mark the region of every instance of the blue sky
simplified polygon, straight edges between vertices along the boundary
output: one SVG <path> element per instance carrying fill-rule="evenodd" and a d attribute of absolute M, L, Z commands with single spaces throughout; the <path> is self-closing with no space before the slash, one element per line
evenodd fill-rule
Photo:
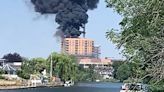
<path fill-rule="evenodd" d="M 58 24 L 55 23 L 55 16 L 44 16 L 40 15 L 35 12 L 34 11 L 32 6 L 29 1 L 30 0 L 0 0 L 0 53 L 0 59 L 4 54 L 16 52 L 20 54 L 22 56 L 30 58 L 39 57 L 44 57 L 46 58 L 50 53 L 54 51 L 56 52 L 60 52 L 60 44 L 57 40 L 53 35 L 55 32 L 58 25 Z M 108 29 L 115 28 L 119 29 L 120 26 L 118 24 L 120 20 L 121 22 L 121 16 L 120 16 L 115 12 L 111 9 L 105 7 L 106 4 L 105 4 L 104 0 L 100 0 L 100 2 L 97 9 L 88 12 L 89 16 L 88 23 L 86 26 L 86 38 L 90 38 L 94 40 L 95 40 L 95 44 L 100 45 L 101 45 L 101 57 L 105 57 L 122 58 L 122 57 L 119 53 L 119 52 L 113 44 L 105 38 L 105 33 Z"/>

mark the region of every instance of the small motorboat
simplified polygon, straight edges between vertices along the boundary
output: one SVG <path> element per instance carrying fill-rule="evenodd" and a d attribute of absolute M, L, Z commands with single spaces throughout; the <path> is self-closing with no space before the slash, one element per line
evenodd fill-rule
<path fill-rule="evenodd" d="M 122 85 L 120 92 L 148 92 L 148 89 L 146 85 L 139 83 L 126 83 Z"/>
<path fill-rule="evenodd" d="M 71 79 L 70 81 L 66 81 L 64 84 L 64 87 L 69 87 L 74 85 L 74 83 Z"/>
<path fill-rule="evenodd" d="M 101 81 L 97 79 L 96 82 L 100 82 Z"/>

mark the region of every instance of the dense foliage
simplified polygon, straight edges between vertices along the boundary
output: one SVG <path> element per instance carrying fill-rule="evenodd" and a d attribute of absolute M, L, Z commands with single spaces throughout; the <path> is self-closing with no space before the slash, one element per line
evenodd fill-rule
<path fill-rule="evenodd" d="M 130 67 L 126 64 L 122 64 L 118 69 L 116 73 L 116 78 L 120 80 L 122 82 L 130 77 L 131 72 Z"/>
<path fill-rule="evenodd" d="M 77 68 L 77 62 L 75 58 L 68 55 L 62 54 L 53 53 L 48 57 L 49 66 L 51 61 L 51 56 L 52 54 L 52 60 L 53 64 L 52 62 L 53 68 L 53 75 L 60 77 L 63 81 L 70 80 L 76 80 Z"/>
<path fill-rule="evenodd" d="M 81 67 L 77 64 L 77 59 L 73 56 L 68 55 L 64 54 L 60 54 L 53 52 L 47 59 L 41 58 L 34 58 L 29 60 L 24 58 L 23 63 L 21 67 L 21 68 L 22 69 L 17 71 L 18 76 L 19 76 L 25 79 L 29 79 L 30 78 L 30 74 L 40 74 L 40 71 L 44 69 L 48 70 L 47 71 L 47 76 L 50 76 L 50 66 L 52 61 L 52 76 L 54 76 L 58 77 L 63 81 L 71 80 L 76 81 L 93 81 L 99 78 L 100 77 L 99 74 L 95 73 L 91 66 L 89 69 L 85 69 Z"/>
<path fill-rule="evenodd" d="M 119 61 L 114 61 L 112 65 L 114 69 L 113 76 L 114 78 L 120 80 L 122 82 L 132 80 L 133 78 L 137 78 L 134 76 L 139 76 L 137 75 L 142 73 L 138 73 L 140 72 L 135 70 L 138 70 L 138 66 L 139 67 L 137 63 L 133 62 Z"/>
<path fill-rule="evenodd" d="M 164 80 L 164 0 L 106 0 L 108 8 L 109 7 L 114 8 L 114 10 L 120 14 L 123 18 L 121 22 L 120 21 L 121 31 L 115 30 L 117 29 L 112 29 L 111 31 L 107 32 L 107 38 L 109 38 L 112 42 L 116 44 L 118 48 L 124 47 L 122 52 L 129 62 L 133 62 L 137 63 L 138 68 L 137 66 L 136 72 L 138 75 L 133 77 L 136 77 L 134 78 L 146 79 L 148 83 L 161 85 Z"/>
<path fill-rule="evenodd" d="M 26 59 L 23 60 L 23 63 L 21 67 L 21 68 L 22 69 L 17 71 L 18 76 L 19 76 L 25 79 L 29 79 L 30 78 L 30 74 L 39 74 L 40 73 L 40 69 L 41 71 L 42 69 L 47 67 L 46 62 L 47 61 L 43 58 L 34 58 L 30 60 Z"/>
<path fill-rule="evenodd" d="M 118 69 L 121 65 L 125 63 L 124 61 L 113 61 L 112 67 L 114 68 L 113 77 L 116 78 L 117 78 L 116 75 L 116 73 Z"/>
<path fill-rule="evenodd" d="M 0 69 L 0 75 L 3 74 L 4 74 L 4 70 L 2 69 Z"/>
<path fill-rule="evenodd" d="M 78 77 L 77 81 L 83 81 L 81 82 L 87 81 L 85 82 L 94 81 L 97 79 L 102 79 L 99 77 L 101 77 L 98 73 L 94 72 L 94 69 L 90 67 L 91 68 L 85 69 L 81 67 L 80 68 L 79 66 L 78 70 L 77 74 L 78 72 L 77 79 Z"/>
<path fill-rule="evenodd" d="M 94 81 L 98 76 L 99 75 L 95 73 L 93 68 L 91 67 L 88 69 L 84 69 L 79 66 L 77 61 L 76 57 L 67 55 L 65 54 L 61 54 L 53 53 L 48 57 L 47 61 L 48 60 L 49 65 L 50 65 L 51 57 L 52 59 L 53 71 L 53 75 L 58 77 L 62 79 L 60 80 L 67 81 L 65 80 L 81 81 Z M 51 56 L 52 54 L 52 58 Z"/>

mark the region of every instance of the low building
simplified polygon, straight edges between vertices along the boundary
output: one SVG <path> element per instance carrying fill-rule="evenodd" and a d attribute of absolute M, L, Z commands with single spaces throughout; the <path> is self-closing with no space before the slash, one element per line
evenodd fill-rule
<path fill-rule="evenodd" d="M 105 59 L 91 58 L 84 58 L 79 60 L 79 65 L 82 66 L 84 67 L 82 68 L 89 68 L 89 66 L 99 67 L 103 67 L 110 66 L 112 63 L 110 59 Z"/>
<path fill-rule="evenodd" d="M 11 62 L 5 59 L 0 59 L 0 68 L 4 70 L 6 73 L 7 74 L 11 74 L 15 75 L 17 70 L 21 69 L 22 62 L 20 61 Z"/>
<path fill-rule="evenodd" d="M 91 66 L 94 70 L 96 72 L 103 76 L 104 79 L 108 79 L 112 77 L 113 72 L 113 68 L 112 65 L 111 67 L 112 63 L 111 59 L 107 58 L 103 59 L 91 58 L 87 58 L 83 59 L 80 59 L 79 61 L 79 65 L 84 68 L 91 68 Z"/>
<path fill-rule="evenodd" d="M 5 61 L 5 59 L 0 59 L 0 67 L 1 69 L 4 65 Z"/>
<path fill-rule="evenodd" d="M 101 48 L 100 50 L 101 46 L 94 46 L 93 53 L 93 57 L 98 59 L 99 57 L 100 59 L 101 52 Z"/>

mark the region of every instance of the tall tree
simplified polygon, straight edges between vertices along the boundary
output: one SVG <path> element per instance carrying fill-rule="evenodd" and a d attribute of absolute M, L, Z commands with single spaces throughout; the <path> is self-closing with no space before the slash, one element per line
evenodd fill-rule
<path fill-rule="evenodd" d="M 121 31 L 115 30 L 117 29 L 112 29 L 111 31 L 107 32 L 107 38 L 109 38 L 112 42 L 116 44 L 118 48 L 124 47 L 123 48 L 123 53 L 126 57 L 128 61 L 135 62 L 139 63 L 139 71 L 137 70 L 140 74 L 143 79 L 149 77 L 153 83 L 159 83 L 164 80 L 164 25 L 164 0 L 106 0 L 106 1 L 108 5 L 107 6 L 112 8 L 116 11 L 121 15 L 124 17 L 120 23 L 121 27 Z M 144 71 L 144 73 L 140 72 Z"/>
<path fill-rule="evenodd" d="M 76 74 L 78 69 L 77 66 L 77 62 L 75 58 L 71 56 L 65 54 L 61 54 L 53 53 L 48 57 L 48 61 L 50 62 L 52 58 L 53 64 L 53 75 L 60 77 L 63 81 L 72 80 L 74 80 L 75 81 L 77 76 Z"/>
<path fill-rule="evenodd" d="M 113 77 L 116 78 L 116 73 L 118 69 L 121 65 L 125 63 L 124 61 L 113 61 L 112 67 L 114 68 Z"/>
<path fill-rule="evenodd" d="M 116 73 L 116 78 L 120 80 L 122 82 L 130 77 L 131 72 L 130 67 L 126 64 L 122 64 L 122 65 L 118 67 L 118 69 Z"/>
<path fill-rule="evenodd" d="M 30 63 L 32 64 L 30 65 L 34 67 L 33 71 L 36 73 L 41 73 L 39 72 L 45 68 L 46 69 L 48 67 L 46 59 L 42 58 L 38 57 L 40 58 L 35 58 L 31 59 Z"/>
<path fill-rule="evenodd" d="M 48 66 L 46 63 L 47 63 L 45 59 L 43 58 L 34 58 L 30 60 L 28 59 L 24 59 L 21 67 L 21 68 L 22 69 L 17 71 L 18 76 L 19 76 L 25 79 L 29 79 L 30 78 L 30 74 L 40 74 L 40 71 L 42 71 L 44 67 L 46 70 Z"/>

